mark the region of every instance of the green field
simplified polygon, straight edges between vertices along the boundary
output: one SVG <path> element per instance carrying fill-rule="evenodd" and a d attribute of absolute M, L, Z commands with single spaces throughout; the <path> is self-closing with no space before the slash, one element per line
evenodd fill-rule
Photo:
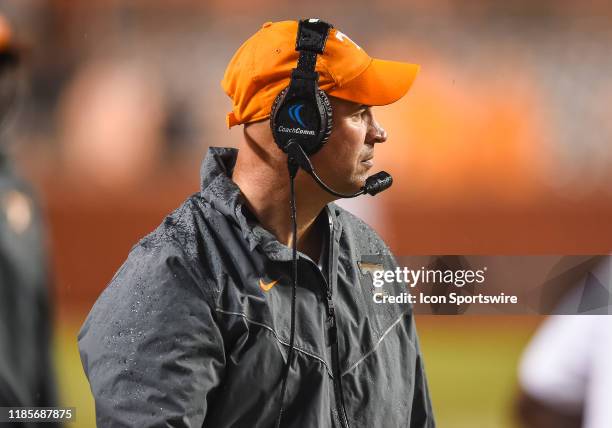
<path fill-rule="evenodd" d="M 516 381 L 516 369 L 522 350 L 527 343 L 539 320 L 525 317 L 465 316 L 420 317 L 417 321 L 436 418 L 439 427 L 463 428 L 471 427 L 496 428 L 515 427 L 512 410 L 513 400 L 517 390 Z"/>

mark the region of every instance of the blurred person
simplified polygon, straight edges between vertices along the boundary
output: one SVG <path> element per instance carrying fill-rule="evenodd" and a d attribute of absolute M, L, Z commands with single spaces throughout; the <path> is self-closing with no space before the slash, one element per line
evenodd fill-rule
<path fill-rule="evenodd" d="M 376 193 L 391 184 L 384 176 L 366 177 L 372 167 L 375 146 L 388 140 L 387 133 L 375 119 L 372 106 L 394 103 L 407 92 L 416 76 L 418 65 L 373 59 L 348 37 L 320 20 L 267 22 L 234 53 L 221 84 L 234 103 L 227 126 L 244 125 L 241 149 L 211 147 L 201 167 L 201 191 L 190 197 L 155 230 L 133 247 L 126 261 L 94 304 L 78 335 L 82 363 L 96 403 L 96 418 L 99 427 L 139 426 L 210 427 L 435 427 L 428 388 L 411 306 L 374 304 L 372 278 L 360 271 L 360 259 L 376 256 L 381 268 L 393 270 L 397 266 L 386 244 L 367 224 L 332 202 L 342 193 Z M 306 171 L 309 158 L 322 179 L 333 191 L 324 190 Z M 399 295 L 400 284 L 390 284 Z"/>
<path fill-rule="evenodd" d="M 81 67 L 62 95 L 60 106 L 60 125 L 65 172 L 79 179 L 75 180 L 88 189 L 92 187 L 107 191 L 131 191 L 141 185 L 158 170 L 162 156 L 163 142 L 163 128 L 165 121 L 165 103 L 158 80 L 146 64 L 139 61 L 119 59 L 99 59 Z"/>
<path fill-rule="evenodd" d="M 612 407 L 609 402 L 612 389 L 612 305 L 610 257 L 598 257 L 599 262 L 590 270 L 585 279 L 569 290 L 555 307 L 555 313 L 570 314 L 580 313 L 580 315 L 554 315 L 547 318 L 539 328 L 524 351 L 519 367 L 519 394 L 516 405 L 522 426 L 529 428 L 606 428 L 612 426 Z"/>
<path fill-rule="evenodd" d="M 3 125 L 0 135 L 2 141 L 0 148 L 0 387 L 0 407 L 51 406 L 55 404 L 55 386 L 50 354 L 51 320 L 46 259 L 44 252 L 44 241 L 40 214 L 29 186 L 17 176 L 6 153 L 5 130 Z M 0 123 L 5 126 L 5 119 L 15 107 L 18 89 L 20 50 L 15 42 L 7 22 L 0 14 Z M 10 426 L 31 426 L 26 424 L 15 423 Z"/>

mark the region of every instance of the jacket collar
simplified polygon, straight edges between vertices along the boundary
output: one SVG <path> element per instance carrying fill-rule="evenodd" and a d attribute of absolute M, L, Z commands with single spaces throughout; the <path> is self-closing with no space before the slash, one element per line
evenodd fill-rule
<path fill-rule="evenodd" d="M 200 169 L 201 181 L 201 196 L 216 210 L 233 221 L 240 227 L 242 235 L 249 245 L 249 249 L 253 251 L 256 246 L 260 247 L 270 260 L 281 261 L 292 261 L 292 253 L 290 248 L 279 242 L 273 234 L 254 221 L 249 219 L 247 215 L 248 211 L 243 194 L 231 178 L 239 149 L 226 147 L 210 147 Z M 340 228 L 334 204 L 328 204 L 325 209 L 334 231 L 338 232 Z"/>

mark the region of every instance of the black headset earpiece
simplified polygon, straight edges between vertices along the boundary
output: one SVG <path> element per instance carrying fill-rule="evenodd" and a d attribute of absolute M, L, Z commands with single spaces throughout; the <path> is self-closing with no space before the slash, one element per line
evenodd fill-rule
<path fill-rule="evenodd" d="M 307 155 L 311 155 L 319 151 L 328 139 L 332 129 L 332 110 L 330 101 L 325 92 L 318 88 L 318 74 L 315 70 L 317 55 L 323 52 L 328 35 L 332 25 L 317 19 L 306 19 L 299 22 L 296 43 L 296 49 L 299 53 L 298 65 L 292 72 L 290 84 L 279 93 L 272 106 L 270 118 L 270 125 L 276 143 L 280 149 L 286 152 L 290 140 L 300 146 Z"/>
<path fill-rule="evenodd" d="M 275 99 L 271 111 L 271 128 L 273 132 L 275 141 L 279 148 L 285 152 L 289 140 L 297 141 L 306 153 L 310 156 L 320 150 L 327 141 L 331 133 L 333 125 L 331 104 L 326 93 L 317 86 L 314 102 L 310 99 L 290 97 L 288 100 L 286 96 L 291 87 L 284 88 Z"/>

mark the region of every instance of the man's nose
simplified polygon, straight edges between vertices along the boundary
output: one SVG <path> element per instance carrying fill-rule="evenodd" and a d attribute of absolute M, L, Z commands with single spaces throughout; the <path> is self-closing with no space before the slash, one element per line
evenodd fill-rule
<path fill-rule="evenodd" d="M 383 127 L 377 122 L 373 115 L 370 115 L 370 124 L 368 128 L 367 136 L 366 141 L 372 144 L 385 142 L 387 139 L 387 133 Z"/>

